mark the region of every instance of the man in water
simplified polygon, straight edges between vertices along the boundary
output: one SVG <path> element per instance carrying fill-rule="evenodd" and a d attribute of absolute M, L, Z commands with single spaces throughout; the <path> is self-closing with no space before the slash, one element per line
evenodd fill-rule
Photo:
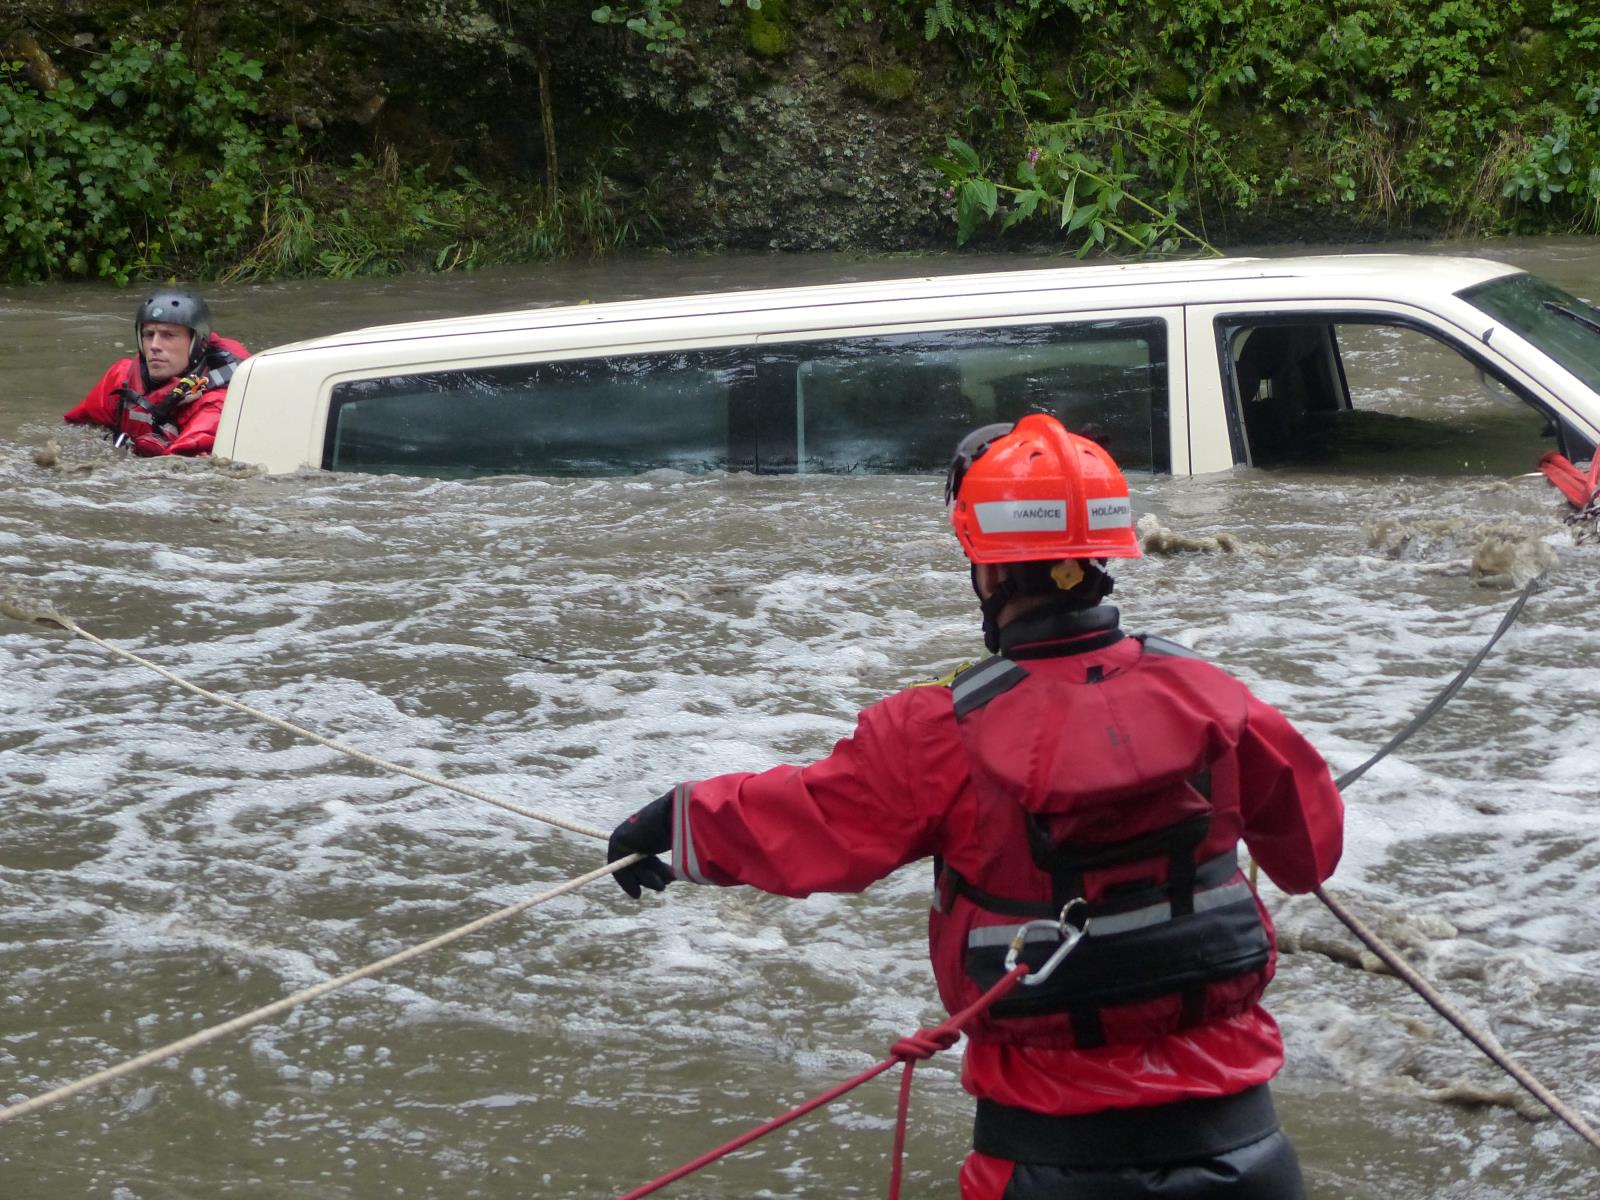
<path fill-rule="evenodd" d="M 1044 414 L 970 434 L 958 450 L 946 486 L 950 518 L 969 560 L 991 658 L 940 686 L 911 687 L 863 710 L 854 733 L 818 763 L 680 784 L 617 826 L 607 857 L 671 852 L 671 866 L 650 856 L 615 873 L 630 896 L 680 878 L 703 884 L 746 884 L 797 898 L 815 891 L 858 891 L 902 865 L 932 855 L 936 869 L 929 947 L 942 1001 L 951 1013 L 970 1005 L 1007 973 L 1007 947 L 1020 944 L 1029 979 L 969 1025 L 962 1081 L 978 1102 L 973 1151 L 960 1171 L 963 1200 L 1299 1200 L 1304 1190 L 1294 1149 L 1280 1129 L 1266 1085 L 1284 1061 L 1280 1031 L 1259 1001 L 1276 965 L 1273 926 L 1237 860 L 1239 839 L 1278 887 L 1307 892 L 1331 875 L 1342 849 L 1343 804 L 1322 758 L 1284 717 L 1231 676 L 1164 639 L 1122 633 L 1106 561 L 1140 556 L 1126 482 L 1107 452 Z"/>
<path fill-rule="evenodd" d="M 248 352 L 242 344 L 213 332 L 208 304 L 192 291 L 167 289 L 150 293 L 135 314 L 136 355 L 116 362 L 81 402 L 63 416 L 68 423 L 102 425 L 113 431 L 115 446 L 129 445 L 137 456 L 210 454 L 230 377 Z"/>

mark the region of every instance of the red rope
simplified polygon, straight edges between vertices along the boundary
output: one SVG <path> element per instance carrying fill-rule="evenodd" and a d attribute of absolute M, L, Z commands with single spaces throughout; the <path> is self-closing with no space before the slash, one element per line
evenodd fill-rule
<path fill-rule="evenodd" d="M 1019 964 L 974 1003 L 933 1028 L 921 1030 L 894 1043 L 888 1058 L 871 1068 L 680 1167 L 621 1196 L 618 1200 L 635 1200 L 655 1192 L 832 1101 L 903 1061 L 906 1067 L 901 1083 L 888 1200 L 898 1200 L 911 1084 L 915 1061 L 927 1058 L 954 1045 L 966 1025 L 1013 990 L 1029 972 L 1027 964 Z"/>

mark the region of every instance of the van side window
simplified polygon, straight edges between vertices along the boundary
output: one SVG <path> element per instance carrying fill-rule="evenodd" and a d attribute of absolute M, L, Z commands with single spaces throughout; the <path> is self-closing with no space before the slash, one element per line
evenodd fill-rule
<path fill-rule="evenodd" d="M 893 334 L 637 354 L 433 372 L 340 383 L 333 388 L 323 466 L 328 469 L 454 475 L 497 473 L 593 476 L 668 468 L 692 472 L 738 470 L 766 473 L 940 473 L 958 439 L 977 425 L 1051 411 L 1071 429 L 1101 441 L 1127 470 L 1170 470 L 1166 327 L 1162 319 L 1137 319 Z"/>
<path fill-rule="evenodd" d="M 338 384 L 333 390 L 323 466 L 337 470 L 455 476 L 502 473 L 581 476 L 629 473 L 663 466 L 690 471 L 728 469 L 730 398 L 741 375 L 737 363 L 720 362 L 706 351 L 556 362 L 410 375 Z"/>
<path fill-rule="evenodd" d="M 1542 452 L 1556 448 L 1555 432 L 1542 410 L 1452 346 L 1405 324 L 1331 316 L 1222 323 L 1217 331 L 1231 385 L 1231 410 L 1236 460 L 1257 467 L 1442 475 L 1515 474 L 1532 470 Z"/>
<path fill-rule="evenodd" d="M 999 421 L 1014 421 L 1031 412 L 1050 412 L 1070 430 L 1100 441 L 1126 470 L 1170 470 L 1165 323 L 1149 319 L 1048 326 L 1025 326 L 897 335 L 797 346 L 794 464 L 799 471 L 921 472 L 943 470 L 955 443 L 974 427 Z"/>

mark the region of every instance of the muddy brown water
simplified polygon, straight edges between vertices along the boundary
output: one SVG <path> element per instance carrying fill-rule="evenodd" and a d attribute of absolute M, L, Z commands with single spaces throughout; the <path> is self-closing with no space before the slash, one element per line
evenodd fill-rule
<path fill-rule="evenodd" d="M 678 779 L 823 755 L 869 701 L 977 653 L 975 609 L 934 479 L 687 477 L 449 481 L 309 473 L 268 479 L 208 462 L 128 460 L 58 418 L 130 344 L 135 295 L 99 286 L 0 290 L 0 590 L 51 600 L 88 629 L 216 690 L 374 752 L 587 825 L 606 827 Z M 602 1196 L 623 1192 L 879 1060 L 896 1037 L 939 1016 L 922 940 L 929 870 L 921 864 L 857 896 L 796 900 L 679 885 L 635 905 L 604 881 L 455 947 L 0 1130 L 0 1196 L 6 1200 Z M 1353 766 L 1426 703 L 1488 636 L 1529 572 L 1548 572 L 1520 622 L 1441 717 L 1349 791 L 1348 852 L 1331 886 L 1563 1097 L 1600 1117 L 1600 547 L 1574 547 L 1551 488 L 1507 474 L 1243 472 L 1196 480 L 1134 479 L 1135 510 L 1196 550 L 1151 556 L 1117 571 L 1126 623 L 1184 641 L 1241 675 L 1300 724 L 1339 771 Z M 0 1105 L 34 1095 L 420 941 L 597 865 L 601 845 L 399 776 L 379 773 L 203 700 L 63 632 L 0 618 Z M 1268 893 L 1289 951 L 1268 999 L 1289 1043 L 1276 1094 L 1317 1200 L 1555 1198 L 1600 1195 L 1600 1155 L 1546 1119 L 1398 981 L 1362 968 L 1348 937 L 1314 901 Z M 551 302 L 1017 265 L 1018 259 L 815 257 L 627 261 L 458 277 L 215 288 L 218 328 L 257 347 L 362 325 Z M 885 1190 L 895 1090 L 888 1076 L 665 1193 L 699 1197 L 867 1197 Z M 906 1194 L 949 1198 L 971 1120 L 952 1054 L 917 1070 Z M 1600 244 L 1573 240 L 1450 247 L 1515 261 L 1592 300 L 1600 293 Z M 50 437 L 62 447 L 52 466 L 33 459 Z M 1393 376 L 1378 344 L 1365 361 Z"/>

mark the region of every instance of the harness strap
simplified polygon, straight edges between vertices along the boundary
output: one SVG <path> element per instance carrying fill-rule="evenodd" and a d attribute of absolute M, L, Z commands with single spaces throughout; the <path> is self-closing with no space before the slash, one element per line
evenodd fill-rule
<path fill-rule="evenodd" d="M 1031 919 L 1051 919 L 1059 916 L 1061 906 L 1050 901 L 1030 901 L 994 895 L 972 885 L 955 868 L 940 863 L 938 885 L 943 910 L 948 911 L 956 895 L 963 895 L 985 910 L 1003 915 Z M 1085 913 L 1104 932 L 1121 932 L 1176 915 L 1169 905 L 1171 900 L 1158 887 L 1089 905 Z M 1208 894 L 1225 888 L 1239 871 L 1237 849 L 1233 848 L 1195 866 L 1192 891 L 1196 894 L 1191 907 L 1208 908 L 1234 899 L 1213 898 Z M 974 931 L 974 936 L 983 931 L 983 927 Z M 1157 918 L 1158 912 L 1167 914 Z"/>
<path fill-rule="evenodd" d="M 1210 814 L 1204 813 L 1126 840 L 1110 843 L 1065 842 L 1053 845 L 1039 813 L 1027 812 L 1031 848 L 1036 865 L 1043 871 L 1069 870 L 1079 872 L 1100 870 L 1156 858 L 1182 854 L 1192 860 L 1193 849 L 1202 842 L 1209 826 Z"/>
<path fill-rule="evenodd" d="M 134 421 L 147 422 L 171 439 L 177 436 L 180 430 L 175 421 L 175 414 L 190 404 L 207 391 L 227 386 L 236 370 L 239 360 L 226 350 L 214 350 L 204 354 L 203 362 L 216 364 L 202 375 L 192 371 L 185 373 L 162 399 L 152 403 L 145 397 L 130 390 L 130 397 L 136 406 L 136 411 L 128 415 Z"/>
<path fill-rule="evenodd" d="M 228 353 L 227 361 L 207 372 L 205 376 L 205 390 L 209 390 L 226 387 L 235 373 L 238 362 L 232 355 Z"/>
<path fill-rule="evenodd" d="M 1051 1116 L 981 1098 L 977 1102 L 973 1146 L 978 1152 L 1013 1162 L 1076 1168 L 1162 1165 L 1215 1157 L 1268 1137 L 1280 1128 L 1267 1084 L 1260 1084 L 1231 1096 L 1187 1100 L 1156 1106 L 1117 1109 L 1066 1117 Z"/>

